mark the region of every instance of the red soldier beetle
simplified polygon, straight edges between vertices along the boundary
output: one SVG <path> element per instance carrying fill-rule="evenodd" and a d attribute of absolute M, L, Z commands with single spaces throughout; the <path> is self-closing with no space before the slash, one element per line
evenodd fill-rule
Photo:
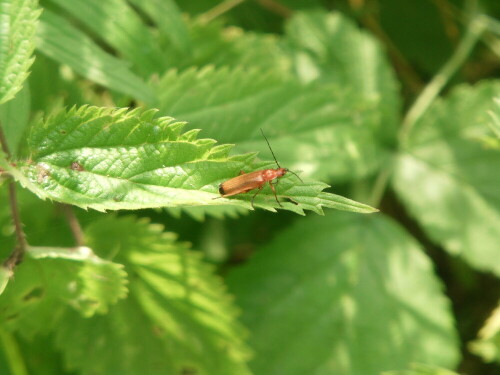
<path fill-rule="evenodd" d="M 269 142 L 262 129 L 260 129 L 263 136 L 266 141 L 276 163 L 279 168 L 273 169 L 267 169 L 246 173 L 244 171 L 240 171 L 240 175 L 224 182 L 219 185 L 219 192 L 223 198 L 247 192 L 256 189 L 258 189 L 252 198 L 251 203 L 252 208 L 254 208 L 254 199 L 261 192 L 267 181 L 275 196 L 275 198 L 280 207 L 282 206 L 278 199 L 275 187 L 278 181 L 274 183 L 271 181 L 282 177 L 289 172 L 293 174 L 302 182 L 301 178 L 294 172 L 286 168 L 282 168 L 279 164 L 271 147 Z M 290 199 L 295 204 L 299 204 L 289 197 L 286 198 Z"/>

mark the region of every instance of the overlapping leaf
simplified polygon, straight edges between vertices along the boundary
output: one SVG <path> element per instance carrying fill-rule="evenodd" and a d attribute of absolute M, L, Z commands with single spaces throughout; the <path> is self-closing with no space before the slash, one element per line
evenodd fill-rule
<path fill-rule="evenodd" d="M 500 175 L 497 170 L 500 163 L 500 154 L 497 150 L 486 147 L 477 140 L 490 133 L 487 124 L 492 120 L 487 111 L 494 110 L 494 98 L 500 96 L 500 84 L 496 81 L 472 87 L 464 86 L 457 90 L 447 99 L 437 102 L 422 119 L 418 121 L 410 133 L 397 163 L 394 185 L 398 194 L 429 236 L 435 241 L 443 245 L 450 253 L 461 256 L 477 269 L 493 271 L 500 276 L 500 263 L 490 261 L 497 257 L 500 243 Z"/>
<path fill-rule="evenodd" d="M 34 333 L 48 332 L 58 324 L 62 314 L 69 307 L 77 311 L 83 316 L 91 316 L 96 313 L 106 313 L 110 305 L 115 303 L 126 295 L 125 276 L 121 265 L 104 260 L 96 256 L 87 248 L 79 248 L 75 250 L 51 248 L 34 248 L 29 250 L 26 259 L 16 267 L 16 277 L 9 282 L 0 300 L 0 319 L 8 329 L 17 331 L 30 338 Z"/>
<path fill-rule="evenodd" d="M 226 69 L 215 70 L 210 68 L 199 71 L 190 69 L 182 74 L 171 72 L 163 77 L 158 88 L 160 114 L 167 114 L 190 121 L 191 126 L 203 126 L 204 133 L 221 141 L 235 143 L 237 152 L 261 151 L 263 155 L 271 156 L 259 128 L 265 131 L 281 164 L 293 170 L 301 170 L 305 176 L 310 175 L 320 178 L 334 176 L 336 181 L 357 178 L 375 170 L 388 156 L 374 134 L 378 125 L 379 115 L 375 103 L 364 100 L 353 91 L 346 91 L 337 85 L 316 83 L 304 85 L 293 79 L 284 80 L 278 73 L 264 73 L 260 70 Z"/>
<path fill-rule="evenodd" d="M 57 345 L 64 354 L 70 367 L 76 369 L 82 374 L 106 375 L 112 373 L 119 373 L 123 375 L 143 373 L 152 374 L 174 374 L 191 373 L 211 375 L 249 374 L 246 365 L 248 350 L 242 341 L 243 333 L 242 327 L 235 321 L 235 311 L 220 280 L 213 275 L 213 270 L 201 261 L 200 257 L 189 251 L 187 244 L 176 242 L 174 234 L 162 232 L 161 226 L 148 224 L 145 220 L 138 221 L 130 217 L 118 219 L 109 216 L 94 223 L 87 231 L 88 243 L 107 257 L 117 254 L 116 260 L 125 264 L 127 272 L 131 275 L 130 294 L 128 299 L 117 304 L 108 315 L 83 319 L 72 313 L 65 316 L 57 332 Z M 93 361 L 88 360 L 90 354 Z"/>
<path fill-rule="evenodd" d="M 375 374 L 383 370 L 404 369 L 413 361 L 446 366 L 456 366 L 459 354 L 450 308 L 434 273 L 430 262 L 416 242 L 399 226 L 381 215 L 367 216 L 336 213 L 323 218 L 309 217 L 285 231 L 271 244 L 259 252 L 247 265 L 233 270 L 228 279 L 229 287 L 236 295 L 238 304 L 244 309 L 242 320 L 251 331 L 250 342 L 257 353 L 251 365 L 255 375 L 344 374 L 358 375 Z"/>
<path fill-rule="evenodd" d="M 99 210 L 112 209 L 136 209 L 140 208 L 213 205 L 234 205 L 250 209 L 250 196 L 239 196 L 234 199 L 219 199 L 218 184 L 238 175 L 240 170 L 250 171 L 257 166 L 252 165 L 253 154 L 228 157 L 230 145 L 214 146 L 215 141 L 210 139 L 195 139 L 198 131 L 194 130 L 181 134 L 182 123 L 174 123 L 171 118 L 154 118 L 156 111 L 149 111 L 88 107 L 80 107 L 57 115 L 35 126 L 30 137 L 31 159 L 18 163 L 16 168 L 4 162 L 2 166 L 25 186 L 43 198 L 48 198 L 82 207 L 91 207 Z M 336 195 L 321 192 L 327 185 L 319 183 L 301 183 L 287 176 L 280 187 L 280 193 L 291 195 L 298 205 L 287 202 L 283 202 L 283 208 L 300 213 L 307 209 L 321 213 L 321 206 L 364 212 L 374 212 L 372 208 Z M 256 205 L 269 210 L 279 207 L 271 190 L 267 188 L 255 201 Z"/>
<path fill-rule="evenodd" d="M 125 0 L 75 0 L 71 1 L 61 0 L 51 0 L 81 22 L 98 36 L 118 51 L 121 55 L 134 64 L 134 68 L 146 78 L 155 73 L 163 72 L 164 65 L 168 58 L 161 50 L 157 39 L 141 18 L 130 6 Z"/>
<path fill-rule="evenodd" d="M 36 39 L 38 50 L 61 64 L 65 64 L 82 76 L 105 87 L 128 95 L 149 104 L 154 104 L 155 99 L 150 89 L 142 79 L 130 71 L 125 61 L 118 59 L 106 52 L 84 33 L 76 28 L 63 18 L 45 8 L 38 30 Z"/>
<path fill-rule="evenodd" d="M 34 36 L 37 25 L 37 21 L 40 11 L 37 6 L 38 2 L 35 0 L 0 0 L 0 104 L 4 103 L 13 98 L 17 92 L 21 89 L 24 81 L 28 75 L 28 70 L 34 59 L 32 55 L 34 48 Z"/>

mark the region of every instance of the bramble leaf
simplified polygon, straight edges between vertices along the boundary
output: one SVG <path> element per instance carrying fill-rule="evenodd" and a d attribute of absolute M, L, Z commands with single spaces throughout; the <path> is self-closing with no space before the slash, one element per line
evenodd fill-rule
<path fill-rule="evenodd" d="M 452 254 L 461 256 L 473 266 L 481 270 L 488 270 L 500 275 L 500 263 L 491 261 L 497 257 L 500 240 L 500 175 L 497 170 L 500 163 L 500 151 L 489 148 L 476 141 L 490 132 L 487 124 L 492 120 L 487 111 L 494 110 L 494 99 L 500 95 L 500 83 L 492 81 L 472 87 L 464 86 L 454 91 L 448 98 L 439 101 L 415 124 L 403 146 L 403 151 L 398 158 L 395 175 L 393 182 L 398 194 L 431 239 L 439 243 Z"/>
<path fill-rule="evenodd" d="M 180 133 L 184 123 L 173 122 L 173 118 L 155 118 L 155 110 L 150 111 L 88 107 L 84 106 L 61 113 L 35 125 L 29 140 L 31 159 L 17 162 L 16 168 L 4 162 L 3 167 L 25 186 L 42 198 L 48 198 L 85 208 L 90 207 L 98 210 L 211 205 L 232 205 L 250 209 L 250 195 L 243 195 L 221 199 L 218 190 L 219 184 L 238 175 L 241 170 L 249 171 L 262 168 L 263 164 L 253 165 L 254 154 L 228 156 L 231 145 L 214 146 L 215 141 L 210 139 L 196 139 L 197 130 Z M 295 176 L 286 175 L 280 182 L 279 195 L 285 193 L 291 196 L 299 205 L 283 202 L 283 208 L 299 213 L 306 209 L 321 213 L 321 206 L 361 212 L 375 212 L 373 208 L 336 195 L 322 192 L 328 185 L 319 183 L 300 183 Z M 280 207 L 267 186 L 255 201 L 255 206 L 270 210 Z"/>
<path fill-rule="evenodd" d="M 412 362 L 422 362 L 444 366 L 455 366 L 459 357 L 457 338 L 449 304 L 435 275 L 431 263 L 415 240 L 397 224 L 382 215 L 355 215 L 336 212 L 325 217 L 307 217 L 283 232 L 270 244 L 260 251 L 245 265 L 235 269 L 229 274 L 228 283 L 243 311 L 242 321 L 251 330 L 250 343 L 257 353 L 250 365 L 255 374 L 277 374 L 298 375 L 341 374 L 364 375 L 392 369 L 404 369 Z"/>
<path fill-rule="evenodd" d="M 37 25 L 37 20 L 40 14 L 37 0 L 0 0 L 0 105 L 12 99 L 21 88 L 28 75 L 28 70 L 35 59 L 32 55 L 34 48 L 34 37 Z"/>

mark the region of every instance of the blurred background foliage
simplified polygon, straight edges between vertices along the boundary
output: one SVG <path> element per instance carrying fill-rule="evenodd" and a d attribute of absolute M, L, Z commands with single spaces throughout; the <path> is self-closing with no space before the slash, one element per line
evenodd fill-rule
<path fill-rule="evenodd" d="M 76 213 L 95 258 L 78 263 L 52 254 L 31 258 L 19 267 L 0 300 L 0 374 L 100 374 L 259 375 L 288 374 L 495 375 L 500 373 L 499 277 L 500 229 L 500 82 L 500 3 L 496 0 L 133 0 L 40 0 L 41 14 L 35 38 L 35 59 L 23 88 L 0 108 L 0 119 L 13 154 L 21 161 L 31 157 L 26 136 L 42 114 L 61 111 L 65 107 L 85 105 L 158 108 L 160 114 L 188 122 L 185 129 L 203 129 L 200 136 L 235 145 L 234 153 L 257 152 L 262 160 L 272 159 L 258 129 L 264 128 L 281 165 L 301 172 L 302 178 L 323 180 L 331 185 L 334 192 L 377 207 L 382 212 L 368 216 L 331 211 L 324 217 L 301 217 L 290 212 L 248 211 L 239 207 L 181 207 L 112 214 L 80 210 Z M 19 197 L 24 226 L 30 244 L 49 247 L 74 245 L 62 207 L 21 190 Z M 7 257 L 14 244 L 7 202 L 7 186 L 0 181 L 0 256 Z"/>

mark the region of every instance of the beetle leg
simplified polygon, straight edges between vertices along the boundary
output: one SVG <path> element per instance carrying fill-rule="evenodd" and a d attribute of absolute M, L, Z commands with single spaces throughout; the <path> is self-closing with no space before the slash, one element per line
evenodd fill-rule
<path fill-rule="evenodd" d="M 269 184 L 275 196 L 275 198 L 280 207 L 282 207 L 282 206 L 277 197 L 277 195 L 274 185 L 270 180 L 269 183 Z"/>
<path fill-rule="evenodd" d="M 254 199 L 260 192 L 264 186 L 265 185 L 261 185 L 260 188 L 259 186 L 257 191 L 253 196 L 251 201 L 251 205 L 254 210 Z"/>

